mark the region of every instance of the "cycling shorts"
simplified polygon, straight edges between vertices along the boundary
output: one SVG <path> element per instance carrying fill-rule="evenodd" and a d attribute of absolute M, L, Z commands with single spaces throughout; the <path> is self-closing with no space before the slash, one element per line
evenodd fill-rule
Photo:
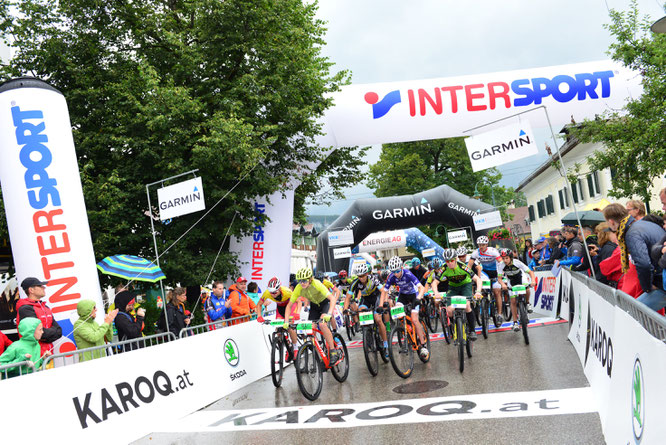
<path fill-rule="evenodd" d="M 472 297 L 474 294 L 472 283 L 468 283 L 458 287 L 449 286 L 449 290 L 446 297 L 461 296 L 468 297 Z"/>
<path fill-rule="evenodd" d="M 277 318 L 284 319 L 285 317 L 286 309 L 287 305 L 277 305 L 276 308 L 277 314 Z M 291 315 L 293 315 L 296 313 L 298 306 L 297 304 L 293 304 L 292 307 Z"/>
<path fill-rule="evenodd" d="M 419 306 L 416 293 L 408 294 L 404 294 L 400 293 L 397 301 L 405 306 L 409 304 L 412 308 L 412 311 L 417 311 L 419 310 Z"/>
<path fill-rule="evenodd" d="M 529 278 L 524 274 L 521 274 L 514 277 L 505 277 L 506 280 L 507 278 L 509 282 L 511 286 L 511 287 L 516 286 L 524 285 L 527 286 L 530 282 Z"/>
<path fill-rule="evenodd" d="M 319 304 L 313 303 L 315 302 L 310 302 L 310 307 L 308 321 L 312 321 L 320 319 L 323 315 L 328 313 L 330 306 L 330 300 L 327 298 Z"/>
<path fill-rule="evenodd" d="M 370 309 L 374 310 L 380 306 L 381 296 L 381 292 L 377 291 L 369 295 L 362 298 L 359 304 L 359 310 L 366 309 Z"/>

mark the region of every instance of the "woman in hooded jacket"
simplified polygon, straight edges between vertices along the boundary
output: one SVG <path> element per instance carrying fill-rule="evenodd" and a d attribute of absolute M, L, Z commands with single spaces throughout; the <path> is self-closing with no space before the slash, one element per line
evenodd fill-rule
<path fill-rule="evenodd" d="M 77 305 L 77 312 L 80 318 L 74 323 L 73 332 L 73 336 L 78 349 L 83 349 L 102 345 L 113 340 L 113 330 L 112 325 L 119 311 L 115 309 L 106 315 L 103 324 L 98 324 L 95 320 L 97 314 L 97 310 L 95 301 L 89 300 L 81 300 Z M 86 361 L 101 357 L 106 356 L 105 348 L 93 351 L 85 352 L 79 355 L 79 361 Z"/>
<path fill-rule="evenodd" d="M 185 304 L 187 298 L 186 289 L 182 287 L 177 287 L 169 292 L 167 296 L 168 303 L 166 307 L 169 331 L 175 334 L 176 338 L 179 338 L 181 330 L 190 324 L 190 319 L 189 315 L 186 315 Z"/>

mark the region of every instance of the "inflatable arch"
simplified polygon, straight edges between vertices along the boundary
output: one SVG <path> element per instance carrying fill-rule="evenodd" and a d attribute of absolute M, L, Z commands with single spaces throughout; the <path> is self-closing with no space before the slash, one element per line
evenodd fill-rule
<path fill-rule="evenodd" d="M 360 199 L 354 202 L 347 211 L 332 223 L 327 230 L 320 234 L 317 241 L 317 271 L 334 271 L 344 269 L 346 265 L 346 259 L 334 259 L 333 247 L 329 246 L 328 235 L 329 231 L 352 230 L 355 245 L 357 240 L 362 240 L 370 234 L 382 230 L 391 230 L 408 228 L 419 225 L 442 223 L 457 227 L 467 226 L 474 227 L 473 219 L 476 215 L 494 210 L 492 206 L 464 195 L 446 185 L 444 185 L 412 195 L 369 199 Z"/>
<path fill-rule="evenodd" d="M 424 257 L 431 257 L 438 256 L 442 259 L 443 248 L 437 243 L 416 227 L 403 230 L 396 230 L 385 232 L 377 232 L 367 237 L 355 247 L 350 252 L 355 255 L 361 253 L 404 247 L 411 247 L 421 252 Z M 434 254 L 430 255 L 422 253 L 431 249 Z"/>

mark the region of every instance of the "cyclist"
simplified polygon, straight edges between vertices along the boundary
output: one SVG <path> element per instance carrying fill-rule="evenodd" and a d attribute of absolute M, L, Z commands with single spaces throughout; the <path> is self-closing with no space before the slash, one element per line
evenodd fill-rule
<path fill-rule="evenodd" d="M 395 256 L 389 260 L 388 267 L 390 274 L 384 286 L 381 291 L 381 306 L 387 301 L 389 288 L 394 285 L 399 288 L 399 292 L 398 301 L 404 305 L 410 304 L 412 307 L 411 319 L 413 325 L 416 330 L 421 346 L 418 354 L 426 361 L 430 354 L 425 346 L 426 342 L 426 337 L 418 318 L 419 307 L 418 302 L 424 294 L 425 289 L 419 281 L 409 270 L 403 269 L 403 263 L 399 256 Z"/>
<path fill-rule="evenodd" d="M 263 307 L 269 304 L 269 300 L 275 302 L 277 312 L 276 319 L 286 319 L 285 310 L 289 302 L 293 292 L 287 287 L 282 286 L 281 282 L 278 277 L 273 277 L 268 282 L 267 288 L 261 296 L 257 304 L 258 309 L 257 311 L 258 315 L 257 322 L 264 323 L 263 312 Z M 296 333 L 291 327 L 288 331 L 294 348 L 294 359 L 296 358 L 298 345 Z M 299 303 L 292 313 L 288 314 L 296 319 L 300 317 L 295 315 L 300 313 L 300 305 Z"/>
<path fill-rule="evenodd" d="M 384 348 L 383 355 L 388 358 L 388 344 L 387 340 L 386 327 L 380 316 L 376 311 L 380 307 L 381 294 L 380 290 L 382 286 L 378 279 L 370 273 L 370 266 L 366 263 L 355 264 L 353 273 L 357 277 L 352 284 L 350 291 L 345 300 L 344 309 L 346 311 L 349 305 L 352 295 L 357 296 L 360 301 L 358 308 L 359 311 L 365 311 L 369 310 L 374 312 L 374 319 L 379 331 L 383 343 Z"/>
<path fill-rule="evenodd" d="M 500 253 L 502 260 L 497 270 L 499 279 L 503 290 L 509 290 L 503 279 L 505 276 L 512 286 L 520 285 L 525 282 L 524 278 L 525 274 L 529 274 L 530 278 L 528 285 L 536 282 L 534 273 L 521 261 L 513 258 L 513 253 L 508 249 L 501 249 Z M 510 299 L 513 321 L 513 331 L 520 331 L 520 326 L 517 315 L 517 303 L 514 297 Z M 532 307 L 530 303 L 530 293 L 528 287 L 526 297 L 528 313 L 532 313 Z"/>
<path fill-rule="evenodd" d="M 382 284 L 386 283 L 387 280 L 390 274 L 390 272 L 386 269 L 385 269 L 381 271 L 379 275 L 379 279 Z"/>
<path fill-rule="evenodd" d="M 468 262 L 468 268 L 471 270 L 476 260 L 481 264 L 483 272 L 487 275 L 492 283 L 492 291 L 495 296 L 498 310 L 500 312 L 502 305 L 502 300 L 501 291 L 502 287 L 497 281 L 497 265 L 501 260 L 500 252 L 496 249 L 488 246 L 489 241 L 487 236 L 479 236 L 477 239 L 477 244 L 478 248 L 472 254 Z M 497 317 L 500 323 L 504 322 L 502 316 L 498 313 Z"/>
<path fill-rule="evenodd" d="M 448 289 L 447 297 L 456 296 L 473 297 L 477 299 L 482 298 L 481 292 L 482 284 L 482 280 L 477 276 L 472 274 L 460 266 L 454 249 L 445 249 L 444 254 L 445 266 L 439 276 L 433 279 L 433 288 L 438 296 L 439 295 L 438 286 L 441 281 L 447 281 L 449 286 Z M 477 337 L 475 330 L 475 317 L 468 299 L 465 310 L 466 314 L 470 340 L 475 341 Z M 452 317 L 455 309 L 451 306 L 447 306 L 447 316 Z M 474 293 L 472 283 L 476 283 L 476 292 Z"/>
<path fill-rule="evenodd" d="M 411 261 L 411 266 L 410 271 L 421 283 L 423 285 L 425 284 L 425 280 L 424 276 L 428 270 L 421 265 L 421 260 L 415 257 Z"/>
<path fill-rule="evenodd" d="M 296 276 L 298 283 L 292 294 L 284 312 L 290 314 L 293 306 L 297 301 L 299 297 L 304 297 L 310 302 L 309 319 L 311 321 L 321 319 L 325 321 L 319 324 L 319 329 L 322 333 L 326 342 L 329 353 L 329 357 L 332 363 L 337 362 L 340 357 L 333 340 L 333 336 L 326 323 L 331 320 L 334 307 L 336 303 L 336 297 L 319 280 L 313 278 L 313 273 L 311 268 L 306 267 L 298 270 Z M 284 329 L 289 329 L 289 324 L 285 323 Z"/>

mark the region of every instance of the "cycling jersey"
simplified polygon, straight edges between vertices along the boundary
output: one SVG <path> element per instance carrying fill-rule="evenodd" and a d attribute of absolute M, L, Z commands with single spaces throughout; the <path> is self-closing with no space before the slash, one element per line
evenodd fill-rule
<path fill-rule="evenodd" d="M 429 284 L 432 286 L 434 279 L 438 279 L 439 283 L 437 290 L 439 292 L 446 292 L 448 288 L 448 283 L 444 281 L 440 281 L 438 278 L 442 271 L 441 269 L 439 270 L 434 270 L 428 275 L 427 282 Z"/>
<path fill-rule="evenodd" d="M 497 274 L 497 261 L 501 259 L 500 253 L 496 248 L 488 247 L 485 252 L 481 252 L 477 248 L 471 255 L 471 259 L 478 261 L 481 265 L 485 273 L 491 278 L 496 278 Z"/>
<path fill-rule="evenodd" d="M 306 289 L 303 289 L 300 283 L 295 287 L 290 299 L 291 303 L 295 303 L 299 297 L 303 297 L 313 303 L 319 304 L 329 297 L 330 292 L 328 288 L 320 281 L 316 279 L 312 279 L 312 281 Z"/>
<path fill-rule="evenodd" d="M 419 281 L 409 270 L 403 269 L 401 277 L 399 278 L 396 277 L 395 273 L 390 274 L 384 287 L 385 290 L 388 291 L 392 285 L 398 286 L 400 294 L 415 294 L 418 292 L 418 288 L 421 283 Z"/>
<path fill-rule="evenodd" d="M 513 259 L 512 264 L 508 265 L 503 262 L 499 264 L 497 271 L 499 276 L 506 276 L 509 280 L 512 286 L 522 284 L 522 279 L 523 273 L 529 274 L 530 270 L 524 263 L 517 259 Z"/>
<path fill-rule="evenodd" d="M 437 278 L 438 281 L 448 281 L 450 287 L 459 287 L 467 284 L 472 282 L 471 273 L 457 265 L 454 269 L 444 268 Z"/>
<path fill-rule="evenodd" d="M 376 293 L 381 289 L 381 284 L 376 277 L 372 276 L 368 276 L 366 283 L 362 283 L 358 277 L 352 284 L 350 290 L 354 297 L 360 292 L 362 297 L 364 298 Z"/>
<path fill-rule="evenodd" d="M 340 289 L 343 295 L 347 293 L 349 290 L 352 283 L 352 282 L 353 281 L 348 278 L 344 279 L 339 279 L 335 284 L 338 289 Z"/>
<path fill-rule="evenodd" d="M 292 295 L 292 291 L 287 287 L 281 286 L 279 294 L 274 296 L 268 290 L 264 291 L 260 299 L 264 301 L 269 300 L 276 302 L 278 306 L 286 306 L 289 302 Z"/>
<path fill-rule="evenodd" d="M 321 280 L 321 282 L 327 289 L 332 290 L 335 288 L 335 285 L 329 280 L 325 278 L 322 282 Z"/>

